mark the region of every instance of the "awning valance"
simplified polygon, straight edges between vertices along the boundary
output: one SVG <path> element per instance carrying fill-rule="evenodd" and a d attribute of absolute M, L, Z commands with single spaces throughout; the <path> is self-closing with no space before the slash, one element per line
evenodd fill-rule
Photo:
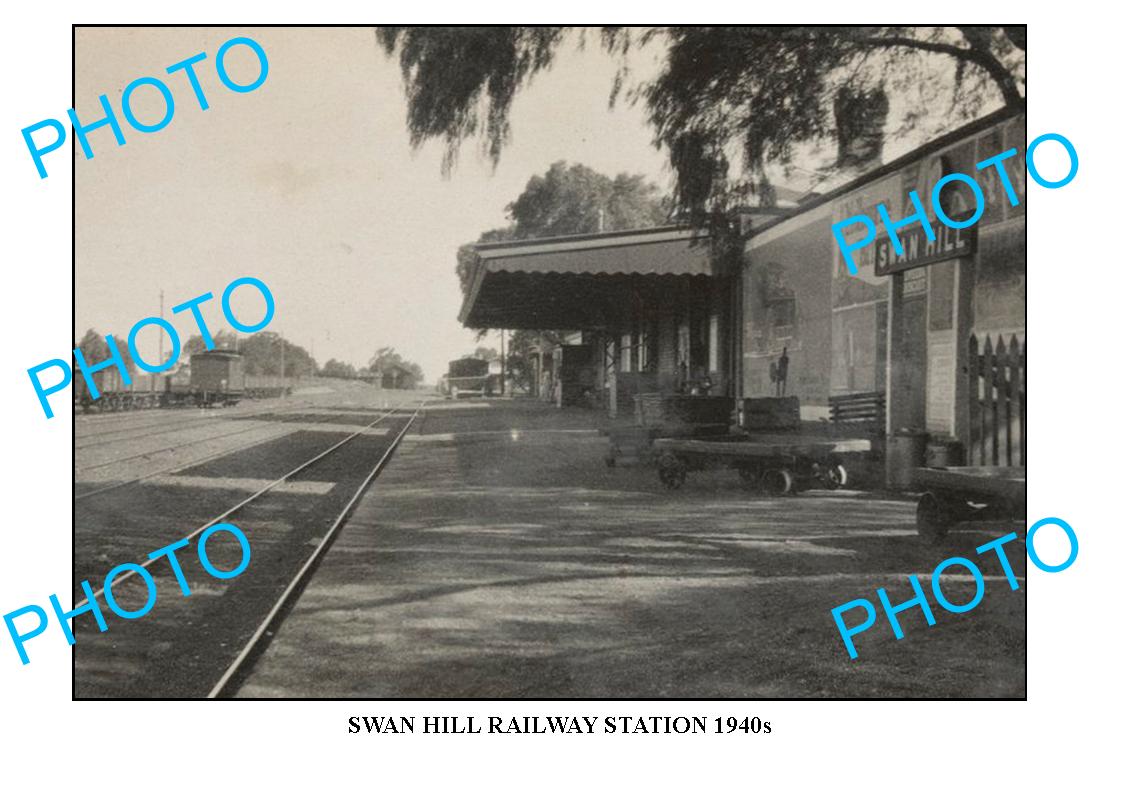
<path fill-rule="evenodd" d="M 478 245 L 475 271 L 459 317 L 463 324 L 472 328 L 583 329 L 626 327 L 636 289 L 670 281 L 712 276 L 711 254 L 708 237 L 678 226 L 653 229 Z"/>

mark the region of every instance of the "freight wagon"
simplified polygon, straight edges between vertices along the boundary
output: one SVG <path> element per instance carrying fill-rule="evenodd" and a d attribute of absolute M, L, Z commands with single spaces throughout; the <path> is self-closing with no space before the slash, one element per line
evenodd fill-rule
<path fill-rule="evenodd" d="M 258 375 L 245 375 L 245 397 L 253 399 L 272 398 L 288 396 L 292 394 L 295 378 L 289 377 Z"/>
<path fill-rule="evenodd" d="M 91 398 L 84 379 L 75 378 L 75 404 L 83 411 L 120 411 L 138 409 L 183 406 L 235 405 L 243 398 L 267 398 L 291 395 L 294 379 L 290 377 L 245 375 L 243 355 L 233 351 L 212 351 L 192 355 L 189 363 L 168 374 L 135 373 L 128 385 L 124 384 L 117 369 L 111 368 L 92 374 L 101 398 L 95 401 Z"/>
<path fill-rule="evenodd" d="M 74 381 L 74 394 L 76 406 L 85 411 L 116 411 L 162 407 L 173 404 L 177 396 L 183 400 L 190 391 L 186 369 L 171 375 L 139 372 L 133 375 L 130 384 L 124 384 L 116 367 L 93 374 L 93 379 L 100 397 L 95 401 L 91 396 L 85 380 L 80 374 Z"/>
<path fill-rule="evenodd" d="M 243 355 L 235 351 L 215 350 L 192 355 L 190 359 L 191 384 L 196 406 L 209 406 L 217 404 L 228 406 L 236 405 L 244 395 L 246 390 Z"/>

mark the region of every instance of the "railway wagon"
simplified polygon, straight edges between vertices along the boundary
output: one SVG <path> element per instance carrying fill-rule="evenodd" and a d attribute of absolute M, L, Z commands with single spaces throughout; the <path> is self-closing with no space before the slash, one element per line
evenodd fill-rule
<path fill-rule="evenodd" d="M 236 405 L 242 398 L 273 398 L 291 395 L 295 379 L 291 377 L 244 375 L 244 356 L 236 351 L 217 350 L 191 355 L 189 363 L 178 368 L 172 373 L 153 374 L 139 371 L 131 375 L 131 384 L 124 384 L 119 371 L 115 367 L 100 371 L 92 375 L 100 396 L 96 401 L 92 399 L 84 379 L 74 379 L 74 399 L 76 408 L 84 412 L 124 411 L 137 409 L 193 406 Z"/>
<path fill-rule="evenodd" d="M 93 374 L 93 379 L 100 397 L 95 401 L 91 395 L 85 379 L 80 376 L 74 380 L 74 396 L 75 404 L 84 411 L 94 408 L 104 411 L 118 411 L 136 409 L 153 408 L 166 405 L 167 377 L 163 374 L 154 374 L 139 372 L 131 376 L 131 384 L 125 384 L 117 368 L 110 368 Z"/>
<path fill-rule="evenodd" d="M 477 396 L 481 397 L 489 394 L 488 375 L 489 366 L 487 360 L 470 357 L 465 357 L 450 362 L 447 380 L 448 395 L 452 398 Z"/>
<path fill-rule="evenodd" d="M 234 351 L 214 350 L 191 355 L 190 360 L 191 388 L 197 406 L 211 406 L 217 404 L 228 406 L 236 405 L 246 394 L 246 384 L 243 355 Z"/>
<path fill-rule="evenodd" d="M 79 377 L 74 380 L 74 400 L 76 408 L 84 412 L 97 411 L 122 411 L 185 405 L 194 403 L 194 394 L 191 384 L 189 367 L 182 367 L 170 374 L 153 374 L 140 371 L 131 375 L 131 383 L 125 384 L 118 370 L 114 368 L 98 372 L 92 375 L 99 394 L 97 401 L 92 398 L 84 378 Z"/>
<path fill-rule="evenodd" d="M 292 394 L 295 381 L 294 377 L 285 377 L 273 375 L 245 375 L 245 398 L 258 399 L 284 397 Z"/>

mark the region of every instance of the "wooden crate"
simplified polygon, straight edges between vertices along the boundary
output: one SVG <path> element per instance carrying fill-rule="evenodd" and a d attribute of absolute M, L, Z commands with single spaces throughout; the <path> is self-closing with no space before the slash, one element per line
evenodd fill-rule
<path fill-rule="evenodd" d="M 657 393 L 643 393 L 635 396 L 635 410 L 637 424 L 644 427 L 716 424 L 729 423 L 734 406 L 734 399 L 723 396 L 698 396 Z"/>
<path fill-rule="evenodd" d="M 800 416 L 800 404 L 798 396 L 787 396 L 783 397 L 745 398 L 742 405 L 741 427 L 748 431 L 793 431 L 801 429 Z"/>

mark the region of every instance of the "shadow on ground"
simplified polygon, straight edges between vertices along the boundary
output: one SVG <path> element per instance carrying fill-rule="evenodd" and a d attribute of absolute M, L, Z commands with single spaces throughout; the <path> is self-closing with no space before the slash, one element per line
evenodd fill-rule
<path fill-rule="evenodd" d="M 815 492 L 783 499 L 746 495 L 735 473 L 697 473 L 681 491 L 665 492 L 649 468 L 604 468 L 605 439 L 593 434 L 555 433 L 581 428 L 574 418 L 524 409 L 505 416 L 502 406 L 427 417 L 422 434 L 410 437 L 355 515 L 241 692 L 241 696 L 487 697 L 1025 697 L 1025 600 L 1023 547 L 1009 549 L 1021 586 L 1013 593 L 995 559 L 973 551 L 1003 530 L 961 530 L 936 547 L 921 544 L 913 528 L 914 502 L 859 493 Z M 899 604 L 913 596 L 905 578 L 915 572 L 925 584 L 934 566 L 953 554 L 978 560 L 987 578 L 983 603 L 967 614 L 951 615 L 933 604 L 937 623 L 929 628 L 918 608 L 900 614 L 906 637 L 895 639 L 883 616 L 874 628 L 856 638 L 859 659 L 849 660 L 829 610 L 858 597 L 876 602 L 880 586 Z M 965 575 L 941 580 L 947 599 L 966 604 L 975 590 Z"/>

